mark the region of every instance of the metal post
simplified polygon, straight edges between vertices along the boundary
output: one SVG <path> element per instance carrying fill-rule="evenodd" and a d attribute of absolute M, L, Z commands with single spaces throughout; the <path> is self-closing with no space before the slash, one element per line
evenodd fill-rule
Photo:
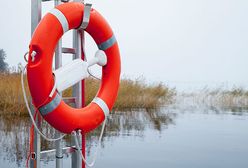
<path fill-rule="evenodd" d="M 81 38 L 78 30 L 73 30 L 73 48 L 74 48 L 76 52 L 73 57 L 73 59 L 76 59 L 81 58 Z M 76 97 L 76 106 L 77 108 L 81 108 L 82 106 L 82 95 L 81 97 L 82 91 L 81 82 L 78 83 L 73 86 L 73 97 Z"/>
<path fill-rule="evenodd" d="M 31 0 L 31 37 L 35 29 L 39 22 L 40 22 L 42 13 L 41 12 L 41 0 Z"/>
<path fill-rule="evenodd" d="M 74 59 L 80 58 L 83 60 L 85 59 L 84 55 L 85 39 L 84 34 L 84 30 L 73 30 L 73 47 L 76 51 L 76 54 L 74 55 Z M 82 146 L 82 149 L 73 154 L 72 155 L 72 167 L 79 168 L 85 168 L 85 163 L 82 161 L 80 153 L 81 151 L 85 158 L 85 151 L 86 143 L 85 134 L 82 132 L 81 132 L 78 138 L 80 141 L 80 146 Z M 82 81 L 76 84 L 73 88 L 73 96 L 76 97 L 76 107 L 79 108 L 84 107 L 85 105 L 85 83 L 83 79 Z"/>
<path fill-rule="evenodd" d="M 84 60 L 85 60 L 85 34 L 84 30 L 80 30 L 81 42 L 81 59 Z M 83 132 L 81 132 L 82 146 L 82 153 L 85 158 L 86 158 L 86 134 Z M 82 103 L 82 107 L 85 107 L 85 82 L 83 79 L 81 82 L 82 92 L 80 93 L 82 93 L 81 97 Z M 84 162 L 82 160 L 82 168 L 86 168 L 86 166 Z"/>
<path fill-rule="evenodd" d="M 62 168 L 63 166 L 63 158 L 62 143 L 62 139 L 59 140 L 55 142 L 56 150 L 56 168 Z M 55 58 L 55 69 L 57 69 L 61 67 L 62 65 L 62 40 L 61 38 L 58 42 L 57 47 L 56 45 Z M 56 6 L 60 4 L 59 0 L 55 0 L 54 2 L 54 6 Z M 61 136 L 59 132 L 57 130 L 56 133 L 56 137 Z M 62 94 L 61 92 L 60 94 Z"/>
<path fill-rule="evenodd" d="M 31 0 L 31 36 L 32 36 L 35 29 L 39 22 L 40 22 L 41 18 L 41 0 Z M 41 148 L 40 143 L 41 145 L 41 139 L 39 134 L 35 131 L 34 134 L 34 141 L 33 146 L 34 152 L 34 156 L 32 156 L 32 158 L 30 162 L 30 167 L 33 168 L 40 168 L 40 152 Z M 39 118 L 37 116 L 36 123 L 38 127 L 39 128 L 41 124 Z M 34 116 L 35 110 L 32 110 Z"/>
<path fill-rule="evenodd" d="M 40 133 L 37 133 L 34 129 L 34 141 L 33 145 L 34 153 L 31 154 L 30 167 L 33 168 L 40 168 L 40 159 L 41 143 L 41 138 L 39 134 Z M 36 119 L 37 120 L 35 120 L 38 127 L 39 129 L 41 125 L 41 122 L 38 116 L 38 113 Z M 34 108 L 32 111 L 34 116 L 35 111 Z"/>
<path fill-rule="evenodd" d="M 79 30 L 81 39 L 81 59 L 84 60 L 85 60 L 85 34 L 84 30 Z M 85 105 L 85 82 L 83 79 L 81 82 L 82 92 L 81 92 L 82 94 L 81 95 L 82 107 L 86 106 Z"/>
<path fill-rule="evenodd" d="M 81 46 L 81 38 L 80 34 L 78 30 L 73 30 L 73 47 L 76 51 L 75 55 L 74 55 L 73 59 L 81 58 L 81 51 L 82 53 Z M 82 86 L 81 81 L 73 86 L 73 97 L 77 98 L 76 99 L 76 106 L 77 108 L 81 108 L 82 106 Z M 81 152 L 81 150 L 78 151 L 72 154 L 72 160 L 71 164 L 72 168 L 81 168 L 82 166 L 82 160 L 79 152 Z M 74 140 L 72 138 L 72 144 L 74 144 Z M 80 139 L 79 144 L 81 144 L 82 143 Z"/>
<path fill-rule="evenodd" d="M 80 154 L 82 149 L 78 150 L 77 150 L 76 154 L 77 154 L 76 158 L 77 157 L 76 163 L 77 161 L 77 168 L 81 168 L 82 166 L 82 161 L 81 154 Z M 77 137 L 79 140 L 79 146 L 82 146 L 82 143 L 81 138 L 82 140 L 81 130 L 79 130 L 78 133 Z"/>
<path fill-rule="evenodd" d="M 56 45 L 55 58 L 55 69 L 57 69 L 61 67 L 62 65 L 62 40 L 61 38 L 58 42 L 57 47 Z M 55 0 L 54 2 L 54 6 L 56 6 L 60 4 L 59 1 L 60 0 Z"/>

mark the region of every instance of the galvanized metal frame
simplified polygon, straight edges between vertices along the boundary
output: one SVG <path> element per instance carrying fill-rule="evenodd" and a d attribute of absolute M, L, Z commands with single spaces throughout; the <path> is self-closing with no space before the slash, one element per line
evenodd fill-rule
<path fill-rule="evenodd" d="M 85 156 L 85 135 L 83 134 L 79 135 L 80 143 L 82 145 L 82 149 L 78 152 L 74 146 L 62 148 L 62 140 L 56 141 L 55 143 L 56 149 L 45 151 L 41 151 L 41 138 L 39 134 L 35 131 L 34 140 L 34 153 L 30 163 L 30 168 L 40 168 L 40 158 L 55 156 L 56 160 L 56 168 L 63 168 L 63 154 L 71 154 L 72 161 L 71 168 L 84 168 L 85 164 L 82 161 L 80 153 L 81 151 Z M 60 39 L 57 45 L 55 53 L 55 69 L 56 69 L 62 66 L 62 53 L 69 53 L 73 54 L 73 59 L 84 58 L 84 30 L 73 30 L 73 48 L 62 48 L 62 39 Z M 41 19 L 42 13 L 42 2 L 51 1 L 52 0 L 31 0 L 31 36 Z M 75 106 L 80 109 L 84 104 L 84 82 L 82 81 L 73 86 L 73 97 L 69 98 L 65 98 L 65 100 L 71 103 L 75 102 Z M 54 5 L 56 6 L 60 4 L 60 2 L 67 2 L 70 0 L 54 0 Z M 36 123 L 40 128 L 41 123 L 37 118 Z M 56 131 L 56 135 L 57 137 L 60 133 Z M 85 2 L 81 0 L 80 2 Z M 77 1 L 79 0 L 74 0 Z"/>
<path fill-rule="evenodd" d="M 42 8 L 41 4 L 41 0 L 31 0 L 31 37 L 36 27 L 41 19 L 41 12 Z M 33 168 L 40 168 L 40 160 L 41 142 L 41 138 L 39 134 L 35 131 L 34 136 L 34 141 L 33 145 L 34 153 L 32 154 L 31 155 L 30 167 Z M 40 127 L 40 122 L 37 117 L 36 122 L 37 126 Z M 35 110 L 32 110 L 34 115 L 35 111 Z"/>

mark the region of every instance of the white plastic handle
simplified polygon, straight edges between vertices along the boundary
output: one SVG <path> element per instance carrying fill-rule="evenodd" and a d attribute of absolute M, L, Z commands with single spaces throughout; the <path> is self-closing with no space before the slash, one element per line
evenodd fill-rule
<path fill-rule="evenodd" d="M 94 65 L 97 64 L 100 66 L 105 66 L 107 63 L 107 57 L 104 51 L 100 50 L 99 50 L 95 53 L 95 57 L 92 59 L 88 61 L 88 65 L 89 67 Z"/>
<path fill-rule="evenodd" d="M 54 93 L 56 89 L 60 92 L 70 87 L 80 81 L 88 77 L 89 76 L 88 69 L 89 67 L 94 65 L 97 64 L 100 66 L 105 66 L 107 63 L 107 57 L 104 51 L 100 50 L 98 50 L 95 55 L 95 57 L 87 62 L 84 61 L 80 59 L 76 59 L 74 60 L 70 63 L 54 71 L 53 73 L 55 77 L 55 83 L 53 88 L 49 96 L 51 97 Z"/>

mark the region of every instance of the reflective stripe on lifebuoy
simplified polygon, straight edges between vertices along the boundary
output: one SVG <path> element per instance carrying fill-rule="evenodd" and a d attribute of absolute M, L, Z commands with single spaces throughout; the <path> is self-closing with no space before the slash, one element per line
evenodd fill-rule
<path fill-rule="evenodd" d="M 119 86 L 120 74 L 120 55 L 118 45 L 114 35 L 110 27 L 103 17 L 95 10 L 91 8 L 89 22 L 85 31 L 89 33 L 96 43 L 99 49 L 104 51 L 107 57 L 108 62 L 102 69 L 102 78 L 100 87 L 96 96 L 90 104 L 83 108 L 79 109 L 71 107 L 65 103 L 56 91 L 50 99 L 49 95 L 54 86 L 54 82 L 52 70 L 53 55 L 58 41 L 66 31 L 73 29 L 77 29 L 81 25 L 84 11 L 84 6 L 82 3 L 74 2 L 70 2 L 58 6 L 50 12 L 46 14 L 37 27 L 32 37 L 29 48 L 30 48 L 29 57 L 30 59 L 32 51 L 36 51 L 36 55 L 34 60 L 29 59 L 27 69 L 27 75 L 29 88 L 35 107 L 37 108 L 48 123 L 58 130 L 64 133 L 70 133 L 74 130 L 79 129 L 83 130 L 84 132 L 88 132 L 94 129 L 101 124 L 105 117 L 112 108 L 116 99 Z"/>

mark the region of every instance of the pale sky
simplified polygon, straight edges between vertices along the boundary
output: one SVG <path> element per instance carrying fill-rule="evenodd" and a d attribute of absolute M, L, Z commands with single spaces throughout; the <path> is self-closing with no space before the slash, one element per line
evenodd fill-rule
<path fill-rule="evenodd" d="M 248 86 L 248 80 L 247 76 L 248 68 L 248 0 L 157 0 L 153 1 L 143 0 L 125 0 L 121 1 L 111 0 L 89 0 L 85 2 L 93 3 L 93 7 L 101 13 L 106 18 L 113 29 L 120 46 L 122 61 L 122 72 L 123 76 L 134 78 L 142 76 L 149 82 L 162 82 L 166 84 L 175 85 L 179 87 L 183 85 L 200 85 L 204 83 L 220 85 L 224 83 L 240 86 Z M 13 0 L 11 1 L 2 1 L 0 9 L 0 19 L 1 23 L 0 32 L 0 48 L 3 48 L 7 54 L 7 62 L 11 65 L 16 65 L 21 61 L 24 65 L 23 54 L 27 51 L 30 38 L 30 5 L 31 0 Z M 89 55 L 93 55 L 96 49 L 92 44 L 92 40 L 88 41 L 86 46 Z M 44 2 L 43 14 L 53 7 L 51 2 Z M 70 34 L 64 40 L 64 46 L 71 45 L 70 40 Z"/>

